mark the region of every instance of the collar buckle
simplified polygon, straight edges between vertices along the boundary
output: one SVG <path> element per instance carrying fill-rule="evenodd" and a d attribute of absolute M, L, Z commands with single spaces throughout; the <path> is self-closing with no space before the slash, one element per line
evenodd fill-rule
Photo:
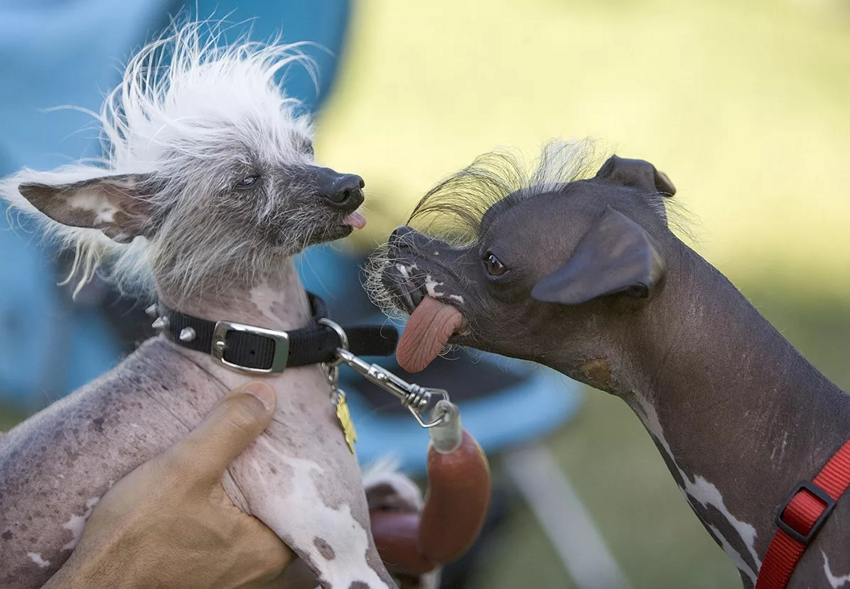
<path fill-rule="evenodd" d="M 287 365 L 290 343 L 289 333 L 282 331 L 276 331 L 228 321 L 217 321 L 214 327 L 210 353 L 214 360 L 225 367 L 249 374 L 272 374 L 284 372 Z M 249 367 L 229 361 L 224 357 L 227 352 L 227 336 L 232 332 L 237 332 L 272 340 L 274 348 L 271 365 L 267 367 Z"/>

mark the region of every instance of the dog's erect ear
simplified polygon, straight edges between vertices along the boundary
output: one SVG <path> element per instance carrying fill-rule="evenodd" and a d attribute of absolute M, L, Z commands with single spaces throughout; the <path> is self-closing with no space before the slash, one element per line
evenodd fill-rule
<path fill-rule="evenodd" d="M 642 160 L 621 158 L 614 155 L 607 160 L 596 174 L 596 178 L 603 179 L 613 183 L 642 189 L 652 193 L 658 192 L 665 196 L 673 196 L 676 192 L 675 186 L 665 174 L 659 171 L 649 162 Z"/>
<path fill-rule="evenodd" d="M 571 257 L 559 268 L 539 281 L 532 290 L 532 298 L 542 302 L 575 305 L 600 297 L 620 293 L 637 298 L 649 298 L 665 274 L 665 264 L 655 246 L 652 238 L 640 225 L 609 206 L 581 239 Z"/>
<path fill-rule="evenodd" d="M 141 233 L 149 215 L 150 205 L 148 198 L 140 192 L 140 187 L 148 177 L 141 174 L 126 174 L 97 178 L 64 184 L 50 184 L 31 182 L 19 184 L 18 190 L 35 208 L 58 223 L 74 227 L 98 229 L 117 242 L 126 243 Z"/>

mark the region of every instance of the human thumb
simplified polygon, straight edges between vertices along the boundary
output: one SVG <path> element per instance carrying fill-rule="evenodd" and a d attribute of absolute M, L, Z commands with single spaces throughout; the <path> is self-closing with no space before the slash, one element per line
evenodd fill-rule
<path fill-rule="evenodd" d="M 261 381 L 251 381 L 228 393 L 213 409 L 202 422 L 181 442 L 173 450 L 179 454 L 188 454 L 180 458 L 189 458 L 194 468 L 203 476 L 208 476 L 211 480 L 218 481 L 226 468 L 269 424 L 273 416 L 276 400 L 275 391 L 271 386 Z"/>

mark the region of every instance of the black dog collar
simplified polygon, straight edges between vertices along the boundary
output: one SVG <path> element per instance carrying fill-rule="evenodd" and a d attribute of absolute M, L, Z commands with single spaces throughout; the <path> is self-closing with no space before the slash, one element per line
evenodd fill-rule
<path fill-rule="evenodd" d="M 313 317 L 306 327 L 289 331 L 278 331 L 227 321 L 210 321 L 183 314 L 160 305 L 155 307 L 158 318 L 154 325 L 176 344 L 186 348 L 211 354 L 214 359 L 228 368 L 254 374 L 282 373 L 285 368 L 328 362 L 336 359 L 336 350 L 343 346 L 340 336 L 331 326 L 322 324 L 320 320 L 327 319 L 327 306 L 321 298 L 308 292 Z M 394 352 L 398 338 L 395 328 L 388 326 L 367 325 L 342 328 L 348 338 L 348 348 L 354 355 L 375 356 L 389 356 Z"/>

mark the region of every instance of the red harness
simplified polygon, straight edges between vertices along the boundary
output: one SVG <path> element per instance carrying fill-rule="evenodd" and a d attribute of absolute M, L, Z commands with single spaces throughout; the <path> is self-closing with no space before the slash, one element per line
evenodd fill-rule
<path fill-rule="evenodd" d="M 835 453 L 812 481 L 800 483 L 780 510 L 776 518 L 778 529 L 770 545 L 759 573 L 755 589 L 784 589 L 788 582 L 798 562 L 835 507 L 836 502 L 850 485 L 850 440 Z"/>

